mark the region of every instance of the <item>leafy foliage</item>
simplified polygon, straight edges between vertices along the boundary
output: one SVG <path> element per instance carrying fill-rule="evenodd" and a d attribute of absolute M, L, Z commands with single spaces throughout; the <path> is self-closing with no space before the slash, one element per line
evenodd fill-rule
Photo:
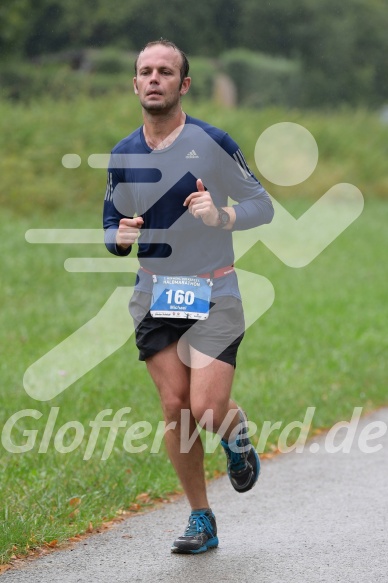
<path fill-rule="evenodd" d="M 252 107 L 262 107 L 270 105 L 283 105 L 294 106 L 300 103 L 301 81 L 301 73 L 299 63 L 293 60 L 256 53 L 242 49 L 236 49 L 225 53 L 221 56 L 221 62 L 225 70 L 232 79 L 237 87 L 239 103 Z"/>
<path fill-rule="evenodd" d="M 303 92 L 299 92 L 299 105 L 328 106 L 346 104 L 376 106 L 388 100 L 388 34 L 388 6 L 386 0 L 323 0 L 319 2 L 312 0 L 282 0 L 259 2 L 251 0 L 225 2 L 221 0 L 198 0 L 194 3 L 183 3 L 179 0 L 166 0 L 162 3 L 154 0 L 112 0 L 108 2 L 101 0 L 5 0 L 0 7 L 0 49 L 3 59 L 15 56 L 31 59 L 46 54 L 64 51 L 110 47 L 127 51 L 139 51 L 148 41 L 162 37 L 171 38 L 191 56 L 216 58 L 228 51 L 239 48 L 288 60 L 291 66 L 299 68 L 303 79 Z M 258 76 L 264 74 L 265 86 L 279 84 L 279 74 L 268 78 L 264 73 L 266 68 L 262 62 Z M 250 101 L 269 102 L 268 96 L 258 98 L 253 96 Z M 112 67 L 118 66 L 119 58 L 111 59 Z M 268 88 L 269 93 L 279 95 L 279 90 Z M 110 61 L 105 54 L 106 67 Z M 268 63 L 276 69 L 276 62 Z"/>

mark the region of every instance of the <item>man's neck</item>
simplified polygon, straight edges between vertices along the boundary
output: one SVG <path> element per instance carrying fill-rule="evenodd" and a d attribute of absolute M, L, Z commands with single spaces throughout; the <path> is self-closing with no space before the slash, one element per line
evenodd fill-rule
<path fill-rule="evenodd" d="M 143 128 L 144 136 L 149 147 L 153 149 L 162 149 L 171 145 L 178 136 L 182 129 L 187 115 L 180 109 L 177 111 L 166 114 L 151 114 L 148 112 L 143 112 L 144 127 Z"/>

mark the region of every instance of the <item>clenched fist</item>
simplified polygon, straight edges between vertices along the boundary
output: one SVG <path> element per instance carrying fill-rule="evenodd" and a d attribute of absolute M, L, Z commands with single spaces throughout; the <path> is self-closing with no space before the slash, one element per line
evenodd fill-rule
<path fill-rule="evenodd" d="M 119 225 L 116 236 L 116 242 L 117 246 L 123 249 L 128 249 L 131 245 L 135 243 L 139 235 L 139 231 L 144 222 L 142 217 L 136 217 L 131 219 L 129 218 L 125 218 L 121 219 Z"/>

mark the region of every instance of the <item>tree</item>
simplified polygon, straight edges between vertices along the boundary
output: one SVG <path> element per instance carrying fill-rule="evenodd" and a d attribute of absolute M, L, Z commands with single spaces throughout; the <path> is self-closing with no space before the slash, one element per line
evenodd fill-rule
<path fill-rule="evenodd" d="M 30 23 L 26 17 L 31 7 L 31 0 L 3 0 L 0 6 L 0 52 L 2 59 L 15 55 L 19 55 L 23 53 L 25 39 L 28 35 L 30 27 Z"/>
<path fill-rule="evenodd" d="M 162 37 L 173 40 L 191 56 L 216 57 L 233 48 L 243 48 L 268 55 L 291 59 L 301 64 L 303 77 L 304 104 L 311 105 L 347 103 L 358 104 L 377 104 L 388 99 L 388 34 L 388 5 L 386 0 L 310 0 L 223 0 L 200 0 L 184 3 L 180 0 L 109 0 L 2 0 L 0 7 L 0 48 L 3 60 L 12 56 L 29 58 L 48 53 L 87 48 L 114 47 L 138 52 L 148 41 Z"/>

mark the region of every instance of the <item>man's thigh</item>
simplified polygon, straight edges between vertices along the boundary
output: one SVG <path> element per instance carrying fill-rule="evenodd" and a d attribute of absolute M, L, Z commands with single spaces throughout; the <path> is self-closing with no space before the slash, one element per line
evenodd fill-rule
<path fill-rule="evenodd" d="M 183 335 L 178 346 L 178 351 L 182 342 L 189 344 L 194 350 L 190 350 L 190 366 L 193 368 L 201 368 L 215 359 L 231 365 L 235 368 L 238 348 L 243 338 L 245 330 L 244 314 L 241 301 L 232 296 L 221 296 L 213 300 L 213 304 L 210 310 L 209 319 L 195 322 Z M 208 356 L 206 358 L 200 358 L 198 353 Z"/>
<path fill-rule="evenodd" d="M 145 360 L 148 371 L 153 381 L 159 392 L 162 403 L 168 403 L 169 407 L 179 407 L 181 406 L 189 408 L 190 404 L 190 369 L 182 362 L 177 353 L 177 343 L 175 342 Z"/>

